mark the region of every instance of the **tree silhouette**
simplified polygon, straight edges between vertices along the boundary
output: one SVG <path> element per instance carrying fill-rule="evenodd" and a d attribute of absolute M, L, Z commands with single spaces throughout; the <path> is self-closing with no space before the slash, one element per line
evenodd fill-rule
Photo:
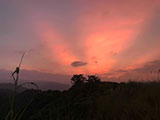
<path fill-rule="evenodd" d="M 96 83 L 100 82 L 100 78 L 94 75 L 89 75 L 88 78 L 87 82 L 90 83 Z"/>
<path fill-rule="evenodd" d="M 71 79 L 72 84 L 75 85 L 83 84 L 86 80 L 86 78 L 82 75 L 84 74 L 80 74 L 78 75 L 73 75 L 73 77 Z"/>

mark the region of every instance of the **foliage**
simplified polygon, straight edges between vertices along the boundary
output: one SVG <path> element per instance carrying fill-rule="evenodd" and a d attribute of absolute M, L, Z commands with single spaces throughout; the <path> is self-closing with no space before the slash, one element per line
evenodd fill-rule
<path fill-rule="evenodd" d="M 88 75 L 88 80 L 87 78 L 82 75 L 84 74 L 78 74 L 80 75 L 75 74 L 77 75 L 73 75 L 72 79 L 71 77 L 71 83 L 72 81 L 73 85 L 80 85 L 86 83 L 96 83 L 100 82 L 100 78 L 94 75 Z"/>
<path fill-rule="evenodd" d="M 73 75 L 72 79 L 71 77 L 71 82 L 75 85 L 83 84 L 86 80 L 86 78 L 82 75 L 84 74 L 80 74 L 78 75 Z"/>
<path fill-rule="evenodd" d="M 86 78 L 82 75 L 79 76 L 73 76 L 75 82 L 78 77 L 78 80 L 82 80 L 84 82 L 79 82 L 73 85 L 69 90 L 63 91 L 57 91 L 47 90 L 49 91 L 29 90 L 25 91 L 22 93 L 17 94 L 17 102 L 15 105 L 16 111 L 24 107 L 21 105 L 30 100 L 34 95 L 34 99 L 30 105 L 25 111 L 22 116 L 22 120 L 160 120 L 160 82 L 130 82 L 126 83 L 106 82 L 101 82 L 98 78 L 94 76 Z M 2 115 L 3 111 L 0 111 L 0 115 Z M 2 99 L 0 101 L 6 103 Z M 6 96 L 4 100 L 8 99 Z M 0 97 L 1 98 L 1 93 Z M 7 102 L 6 105 L 7 107 Z"/>
<path fill-rule="evenodd" d="M 15 70 L 12 74 L 12 76 L 14 84 L 14 89 L 12 94 L 10 98 L 10 108 L 8 113 L 5 118 L 5 120 L 21 120 L 22 117 L 27 108 L 29 107 L 33 100 L 33 98 L 24 106 L 23 107 L 23 108 L 18 110 L 18 111 L 17 113 L 15 109 L 16 99 L 17 91 L 18 89 L 23 87 L 24 85 L 28 84 L 33 86 L 37 88 L 38 90 L 38 87 L 35 83 L 31 82 L 24 83 L 19 85 L 18 82 L 19 84 L 19 79 L 20 67 L 25 54 L 25 52 L 22 56 L 21 61 L 20 59 L 20 63 L 18 67 L 17 66 Z"/>

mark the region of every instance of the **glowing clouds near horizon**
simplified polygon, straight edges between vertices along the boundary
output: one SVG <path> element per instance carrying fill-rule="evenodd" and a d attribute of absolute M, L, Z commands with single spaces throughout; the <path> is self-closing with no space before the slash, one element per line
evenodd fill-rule
<path fill-rule="evenodd" d="M 107 72 L 112 69 L 115 64 L 117 60 L 115 56 L 126 49 L 130 45 L 129 43 L 131 38 L 134 38 L 131 36 L 135 33 L 134 29 L 119 30 L 115 31 L 108 30 L 104 31 L 99 29 L 98 32 L 89 33 L 86 35 L 84 35 L 82 40 L 81 41 L 81 46 L 84 50 L 84 56 L 82 57 L 75 53 L 73 48 L 74 44 L 67 42 L 63 36 L 63 34 L 55 30 L 53 29 L 55 28 L 48 25 L 42 25 L 41 33 L 40 33 L 42 41 L 47 47 L 49 50 L 48 54 L 52 54 L 50 59 L 58 64 L 60 64 L 62 68 L 64 67 L 68 72 L 66 73 L 74 73 L 79 72 L 77 73 L 96 74 L 103 74 Z M 84 66 L 72 67 L 71 64 L 75 61 L 85 61 L 88 63 Z M 82 30 L 83 32 L 83 28 L 79 28 Z"/>
<path fill-rule="evenodd" d="M 40 19 L 40 23 L 38 27 L 38 34 L 40 35 L 41 41 L 46 47 L 46 48 L 50 57 L 48 59 L 58 65 L 60 66 L 56 69 L 58 73 L 62 72 L 66 74 L 80 73 L 91 74 L 104 74 L 117 69 L 124 69 L 135 68 L 135 66 L 138 66 L 138 63 L 142 64 L 149 60 L 148 53 L 143 55 L 142 51 L 142 57 L 138 57 L 134 59 L 134 63 L 130 62 L 133 60 L 127 61 L 127 56 L 122 56 L 139 41 L 143 41 L 143 39 L 136 37 L 143 31 L 144 27 L 151 17 L 153 10 L 153 4 L 151 8 L 152 9 L 148 9 L 142 5 L 133 4 L 137 9 L 137 11 L 130 8 L 132 4 L 127 2 L 126 8 L 123 4 L 119 5 L 113 2 L 111 5 L 107 5 L 107 10 L 105 4 L 101 3 L 97 4 L 91 3 L 95 5 L 94 6 L 87 8 L 77 13 L 78 15 L 74 17 L 74 24 L 69 28 L 58 28 L 55 21 L 49 22 L 45 19 L 44 21 Z M 71 35 L 73 34 L 67 35 L 65 34 L 69 33 L 68 30 L 72 32 L 77 34 Z M 131 53 L 137 51 L 134 47 L 130 52 Z M 71 24 L 71 21 L 65 21 L 65 24 Z M 59 18 L 63 19 L 63 15 Z M 81 43 L 78 45 L 74 43 Z M 44 18 L 49 18 L 47 17 L 41 17 Z M 146 4 L 149 6 L 149 3 Z M 140 13 L 138 10 L 141 10 Z M 122 64 L 123 61 L 126 61 Z M 77 53 L 77 49 L 79 50 Z"/>

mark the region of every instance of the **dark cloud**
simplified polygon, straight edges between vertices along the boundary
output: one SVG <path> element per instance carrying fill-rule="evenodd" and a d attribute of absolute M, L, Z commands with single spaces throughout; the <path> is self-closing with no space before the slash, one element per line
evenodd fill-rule
<path fill-rule="evenodd" d="M 118 70 L 115 72 L 124 73 L 128 72 L 128 70 L 124 70 L 120 69 L 122 70 Z"/>
<path fill-rule="evenodd" d="M 108 73 L 102 74 L 108 76 L 116 75 L 118 73 L 126 73 L 130 71 L 126 70 L 121 69 L 119 70 Z"/>
<path fill-rule="evenodd" d="M 139 81 L 143 80 L 146 81 L 158 80 L 159 78 L 160 64 L 160 60 L 154 60 L 156 61 L 151 61 L 146 63 L 144 66 L 130 70 L 127 72 L 123 72 L 125 73 L 121 76 L 120 77 L 121 81 L 126 81 L 130 80 Z"/>
<path fill-rule="evenodd" d="M 146 72 L 152 72 L 156 71 L 160 69 L 160 60 L 154 60 L 156 61 L 151 61 L 145 64 L 143 67 L 134 69 L 131 71 L 141 72 L 146 73 L 144 72 L 148 73 Z"/>
<path fill-rule="evenodd" d="M 158 76 L 157 76 L 160 72 L 160 60 L 154 60 L 156 61 L 151 61 L 146 63 L 145 65 L 144 63 L 144 66 L 138 68 L 127 70 L 122 69 L 108 73 L 102 75 L 104 76 L 103 80 L 119 81 L 119 82 L 132 80 L 137 81 L 146 80 L 144 81 L 156 80 L 156 79 L 160 77 Z M 111 77 L 117 75 L 120 73 L 122 73 L 122 75 L 121 76 L 116 78 L 117 77 Z"/>
<path fill-rule="evenodd" d="M 85 66 L 89 63 L 81 61 L 80 61 L 75 61 L 71 63 L 71 66 L 76 67 Z"/>

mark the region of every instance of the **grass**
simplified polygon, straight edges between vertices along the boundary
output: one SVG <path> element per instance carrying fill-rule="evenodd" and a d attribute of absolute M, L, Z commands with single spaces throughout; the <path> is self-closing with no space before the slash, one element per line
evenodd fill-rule
<path fill-rule="evenodd" d="M 14 89 L 12 94 L 10 98 L 10 109 L 8 113 L 5 118 L 5 120 L 21 120 L 22 117 L 27 108 L 30 106 L 33 100 L 33 99 L 32 97 L 31 101 L 26 104 L 22 109 L 17 112 L 15 112 L 15 102 L 16 98 L 17 90 L 25 85 L 28 85 L 26 84 L 34 86 L 36 89 L 39 89 L 37 85 L 35 83 L 31 82 L 23 83 L 19 85 L 18 82 L 19 84 L 19 79 L 20 67 L 22 63 L 22 61 L 24 57 L 25 53 L 22 55 L 22 57 L 19 65 L 20 66 L 16 68 L 16 69 L 12 74 L 12 76 L 14 84 Z"/>

